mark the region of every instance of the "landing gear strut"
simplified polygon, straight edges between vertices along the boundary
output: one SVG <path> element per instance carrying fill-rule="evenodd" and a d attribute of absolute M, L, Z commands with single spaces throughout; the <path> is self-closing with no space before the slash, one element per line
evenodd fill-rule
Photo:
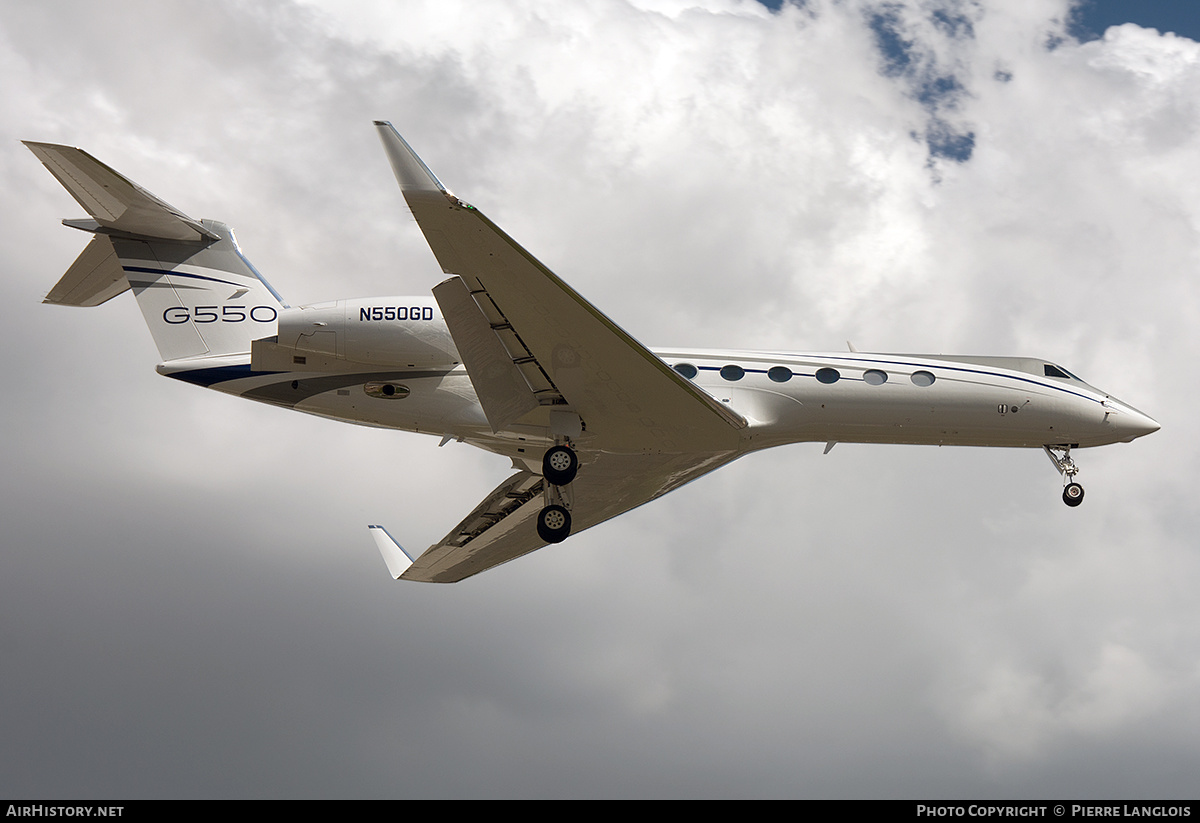
<path fill-rule="evenodd" d="M 1063 478 L 1064 486 L 1062 497 L 1065 504 L 1071 507 L 1079 506 L 1082 502 L 1084 497 L 1084 489 L 1079 483 L 1074 482 L 1074 478 L 1079 472 L 1079 468 L 1070 456 L 1071 445 L 1055 446 L 1045 445 L 1044 450 Z M 1061 456 L 1056 453 L 1061 452 Z"/>
<path fill-rule="evenodd" d="M 568 443 L 559 443 L 548 449 L 543 458 L 543 476 L 545 480 L 545 505 L 537 516 L 536 527 L 539 537 L 548 543 L 560 543 L 569 536 L 571 527 L 570 502 L 570 495 L 564 496 L 564 488 L 570 485 L 577 475 L 579 464 L 577 455 Z"/>

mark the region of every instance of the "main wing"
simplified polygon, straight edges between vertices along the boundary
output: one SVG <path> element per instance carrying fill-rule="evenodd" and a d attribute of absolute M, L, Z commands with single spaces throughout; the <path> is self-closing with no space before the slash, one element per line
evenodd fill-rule
<path fill-rule="evenodd" d="M 476 209 L 448 192 L 389 123 L 375 123 L 404 196 L 444 273 L 460 277 L 505 346 L 515 355 L 531 387 L 544 404 L 572 410 L 583 420 L 587 434 L 596 438 L 608 452 L 652 452 L 718 451 L 736 448 L 745 419 L 669 367 L 532 256 Z"/>
<path fill-rule="evenodd" d="M 476 209 L 449 193 L 389 123 L 375 122 L 406 201 L 444 272 L 452 279 L 434 289 L 489 420 L 497 431 L 531 408 L 577 416 L 578 429 L 573 435 L 582 465 L 573 483 L 561 490 L 575 533 L 641 505 L 736 458 L 746 419 L 674 371 L 527 252 Z M 547 545 L 538 535 L 533 521 L 545 502 L 546 480 L 533 471 L 521 470 L 497 487 L 466 519 L 398 576 L 408 580 L 455 582 Z"/>
<path fill-rule="evenodd" d="M 408 566 L 399 565 L 384 552 L 390 570 L 397 579 L 445 583 L 457 582 L 548 545 L 536 533 L 535 519 L 542 506 L 546 480 L 530 471 L 518 471 L 489 494 L 457 527 Z M 736 451 L 716 454 L 630 455 L 599 454 L 587 464 L 565 494 L 571 510 L 573 533 L 584 530 L 656 498 L 737 458 Z"/>

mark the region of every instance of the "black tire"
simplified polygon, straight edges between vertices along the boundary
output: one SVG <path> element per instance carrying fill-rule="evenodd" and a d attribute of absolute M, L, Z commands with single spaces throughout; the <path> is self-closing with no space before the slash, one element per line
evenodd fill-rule
<path fill-rule="evenodd" d="M 1070 483 L 1064 488 L 1063 495 L 1063 500 L 1065 504 L 1071 507 L 1077 507 L 1082 503 L 1084 496 L 1084 491 L 1082 486 L 1077 483 Z"/>
<path fill-rule="evenodd" d="M 560 543 L 570 535 L 571 521 L 570 513 L 564 507 L 557 505 L 551 505 L 543 508 L 538 514 L 536 525 L 538 536 L 547 543 Z"/>
<path fill-rule="evenodd" d="M 547 450 L 543 459 L 543 475 L 547 481 L 553 485 L 560 486 L 568 485 L 575 479 L 579 465 L 578 459 L 574 451 L 566 446 L 556 445 Z"/>

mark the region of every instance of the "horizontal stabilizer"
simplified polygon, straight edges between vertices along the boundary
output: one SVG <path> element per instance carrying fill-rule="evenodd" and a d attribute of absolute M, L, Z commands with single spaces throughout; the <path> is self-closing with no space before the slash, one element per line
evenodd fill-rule
<path fill-rule="evenodd" d="M 368 527 L 374 540 L 393 578 L 397 579 L 411 566 L 413 561 L 395 539 L 389 534 L 385 528 L 379 525 L 369 525 Z"/>
<path fill-rule="evenodd" d="M 96 235 L 44 299 L 43 303 L 87 307 L 97 306 L 131 288 L 110 239 L 104 235 Z"/>
<path fill-rule="evenodd" d="M 187 242 L 195 242 L 203 239 L 218 240 L 219 236 L 87 153 L 77 148 L 56 144 L 22 141 L 94 219 L 100 229 L 140 237 Z M 71 225 L 81 227 L 80 221 L 71 221 Z"/>

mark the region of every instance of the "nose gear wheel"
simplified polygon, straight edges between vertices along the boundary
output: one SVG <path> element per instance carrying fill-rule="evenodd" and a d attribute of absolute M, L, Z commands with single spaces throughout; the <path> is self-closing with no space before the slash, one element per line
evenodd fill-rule
<path fill-rule="evenodd" d="M 1071 507 L 1075 507 L 1080 505 L 1084 496 L 1084 492 L 1083 488 L 1080 484 L 1072 482 L 1065 486 L 1062 497 L 1065 504 Z"/>
<path fill-rule="evenodd" d="M 1044 445 L 1043 449 L 1063 478 L 1064 487 L 1062 498 L 1065 504 L 1071 507 L 1076 507 L 1080 505 L 1084 497 L 1084 488 L 1073 480 L 1079 472 L 1079 468 L 1070 455 L 1071 445 L 1060 445 L 1056 446 Z"/>

